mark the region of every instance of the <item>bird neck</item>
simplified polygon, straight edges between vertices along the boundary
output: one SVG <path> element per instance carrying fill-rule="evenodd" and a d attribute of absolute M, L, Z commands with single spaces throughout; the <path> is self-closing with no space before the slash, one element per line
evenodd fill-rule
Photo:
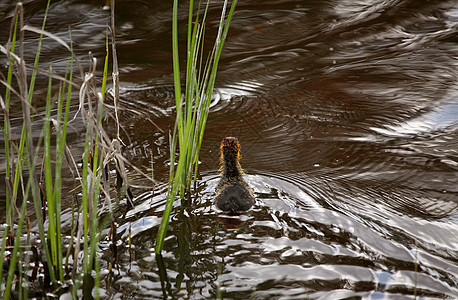
<path fill-rule="evenodd" d="M 237 156 L 231 155 L 227 155 L 226 153 L 223 158 L 222 170 L 223 176 L 229 179 L 233 178 L 232 179 L 241 177 L 242 173 L 242 169 Z"/>

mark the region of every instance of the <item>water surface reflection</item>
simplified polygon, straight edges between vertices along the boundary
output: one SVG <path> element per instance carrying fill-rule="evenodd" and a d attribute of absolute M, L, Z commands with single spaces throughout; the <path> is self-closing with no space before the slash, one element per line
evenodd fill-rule
<path fill-rule="evenodd" d="M 222 298 L 337 299 L 346 298 L 399 299 L 416 294 L 426 299 L 452 299 L 458 296 L 458 125 L 457 45 L 458 9 L 455 1 L 384 0 L 348 1 L 318 1 L 242 1 L 238 5 L 219 69 L 216 91 L 201 152 L 201 177 L 190 199 L 176 202 L 163 257 L 154 257 L 154 241 L 164 206 L 168 165 L 168 130 L 173 127 L 174 117 L 170 46 L 171 3 L 161 2 L 121 1 L 117 17 L 121 74 L 121 120 L 127 156 L 141 170 L 150 173 L 152 159 L 157 183 L 155 190 L 137 191 L 134 209 L 120 206 L 118 264 L 104 279 L 104 291 L 109 297 L 156 298 Z M 223 136 L 239 137 L 248 180 L 255 190 L 257 202 L 253 210 L 240 216 L 223 216 L 212 205 L 218 174 L 218 144 Z M 104 25 L 108 16 L 99 5 L 85 1 L 57 1 L 51 6 L 52 22 L 48 30 L 66 36 L 65 23 L 73 26 L 78 55 L 84 56 L 89 48 L 101 58 L 104 52 Z M 58 64 L 65 55 L 49 46 L 42 64 Z M 221 1 L 214 1 L 210 8 L 209 29 L 214 32 Z M 43 12 L 39 2 L 26 2 L 32 24 Z M 81 10 L 88 12 L 83 19 L 62 17 Z M 185 21 L 187 6 L 180 6 L 180 20 Z M 104 265 L 112 260 L 110 251 L 104 251 Z M 81 139 L 75 139 L 74 149 L 82 148 Z M 142 185 L 142 179 L 132 175 L 132 182 Z M 9 20 L 6 12 L 2 24 Z M 133 244 L 128 247 L 129 235 Z"/>

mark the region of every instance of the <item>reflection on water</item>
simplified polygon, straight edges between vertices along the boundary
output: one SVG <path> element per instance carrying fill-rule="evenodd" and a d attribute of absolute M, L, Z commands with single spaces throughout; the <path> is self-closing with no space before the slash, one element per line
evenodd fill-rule
<path fill-rule="evenodd" d="M 119 60 L 121 71 L 121 119 L 127 156 L 141 170 L 150 173 L 153 159 L 155 176 L 159 183 L 155 190 L 138 191 L 133 209 L 121 206 L 118 230 L 118 265 L 103 279 L 105 293 L 111 297 L 154 298 L 227 298 L 338 299 L 350 297 L 378 299 L 395 299 L 416 294 L 424 298 L 455 298 L 458 294 L 458 125 L 457 45 L 458 9 L 455 1 L 386 0 L 347 1 L 314 1 L 243 1 L 239 3 L 219 68 L 217 87 L 201 152 L 201 177 L 190 199 L 176 202 L 163 257 L 154 256 L 154 241 L 164 206 L 168 165 L 168 131 L 174 123 L 174 98 L 171 73 L 170 30 L 171 3 L 161 2 L 121 1 L 118 6 Z M 257 198 L 255 208 L 240 216 L 221 216 L 213 207 L 214 188 L 218 180 L 218 144 L 223 136 L 237 136 L 242 144 L 243 165 Z M 75 0 L 52 3 L 49 31 L 67 36 L 67 24 L 71 24 L 78 55 L 85 56 L 88 48 L 101 58 L 104 52 L 104 25 L 108 16 L 97 3 Z M 42 64 L 59 64 L 66 53 L 49 44 Z M 43 12 L 41 2 L 29 1 L 26 5 L 30 23 L 39 22 Z M 209 28 L 212 33 L 221 7 L 215 3 L 210 6 Z M 9 22 L 9 5 L 0 4 L 4 11 L 1 27 Z M 82 148 L 82 139 L 74 138 L 73 149 Z M 182 4 L 179 17 L 185 21 L 187 6 Z M 110 251 L 103 251 L 105 263 L 112 260 Z M 143 180 L 132 175 L 131 181 L 141 184 Z M 2 34 L 0 39 L 3 45 L 7 37 Z"/>

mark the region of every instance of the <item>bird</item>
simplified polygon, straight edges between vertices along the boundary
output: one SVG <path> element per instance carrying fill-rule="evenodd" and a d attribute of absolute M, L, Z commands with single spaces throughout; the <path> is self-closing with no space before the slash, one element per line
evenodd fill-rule
<path fill-rule="evenodd" d="M 243 178 L 244 173 L 239 161 L 241 160 L 240 149 L 240 144 L 237 138 L 233 137 L 225 137 L 222 141 L 220 147 L 220 169 L 221 177 L 216 187 L 215 206 L 224 212 L 233 213 L 239 213 L 249 210 L 255 203 L 255 199 L 253 191 Z"/>

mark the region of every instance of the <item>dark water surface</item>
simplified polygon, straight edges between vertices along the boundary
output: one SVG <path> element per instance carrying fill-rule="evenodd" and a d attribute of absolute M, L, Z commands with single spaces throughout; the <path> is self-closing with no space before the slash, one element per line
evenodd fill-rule
<path fill-rule="evenodd" d="M 136 167 L 150 174 L 153 159 L 156 189 L 135 190 L 135 209 L 120 205 L 119 230 L 119 265 L 103 278 L 104 295 L 110 298 L 176 298 L 279 299 L 337 299 L 353 297 L 367 299 L 411 299 L 415 293 L 423 299 L 458 299 L 458 5 L 456 1 L 392 0 L 327 1 L 240 1 L 225 45 L 201 154 L 201 177 L 190 200 L 176 202 L 163 257 L 154 256 L 154 241 L 164 207 L 168 166 L 168 135 L 175 118 L 170 38 L 171 1 L 120 1 L 117 7 L 118 54 L 121 73 L 121 119 L 126 155 Z M 102 61 L 104 54 L 105 26 L 110 14 L 102 9 L 103 1 L 54 1 L 51 6 L 47 30 L 65 39 L 69 25 L 77 53 L 83 61 L 90 50 Z M 240 216 L 225 216 L 216 211 L 212 203 L 218 176 L 218 144 L 227 135 L 238 136 L 242 146 L 242 164 L 258 201 L 252 210 Z M 45 39 L 43 66 L 52 63 L 55 70 L 65 71 L 67 52 Z M 27 24 L 39 26 L 43 15 L 44 1 L 26 1 Z M 214 33 L 222 1 L 211 5 L 208 36 Z M 83 126 L 72 126 L 72 150 L 82 148 Z M 12 4 L 0 2 L 1 29 L 9 24 Z M 107 244 L 101 243 L 102 264 L 105 269 L 112 258 Z M 131 183 L 139 185 L 151 184 L 132 172 Z M 180 6 L 180 20 L 186 21 L 187 5 Z M 26 42 L 35 45 L 37 36 L 29 34 Z M 7 31 L 1 30 L 0 42 L 6 44 Z M 127 248 L 130 231 L 133 246 Z M 164 132 L 157 130 L 151 122 L 155 122 Z"/>

